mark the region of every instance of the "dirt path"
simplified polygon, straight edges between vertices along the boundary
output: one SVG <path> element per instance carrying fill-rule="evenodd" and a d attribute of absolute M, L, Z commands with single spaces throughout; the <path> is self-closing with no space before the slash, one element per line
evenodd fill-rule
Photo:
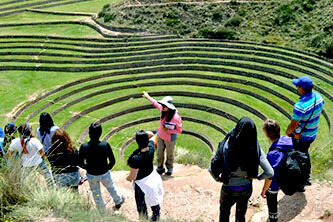
<path fill-rule="evenodd" d="M 221 185 L 212 179 L 207 170 L 194 166 L 187 166 L 176 164 L 173 177 L 163 176 L 164 187 L 165 191 L 164 200 L 161 209 L 161 217 L 177 219 L 183 221 L 187 220 L 212 221 L 218 221 L 219 209 L 219 194 Z M 292 196 L 286 196 L 281 192 L 279 195 L 280 221 L 308 222 L 327 221 L 333 222 L 333 216 L 326 216 L 333 212 L 333 186 L 326 183 L 322 183 L 314 182 L 312 186 L 308 187 L 305 193 L 297 193 Z M 124 180 L 129 172 L 125 171 L 112 172 L 112 174 L 115 184 L 121 194 L 125 196 L 126 202 L 119 212 L 136 221 L 138 217 L 131 183 Z M 266 200 L 260 197 L 260 193 L 263 183 L 262 181 L 254 181 L 254 191 L 250 200 L 246 221 L 259 222 L 267 221 L 267 213 Z M 102 186 L 103 196 L 104 200 L 109 201 L 107 207 L 111 209 L 114 204 L 106 190 Z M 88 183 L 86 183 L 80 187 L 80 192 L 90 194 Z M 234 206 L 232 212 L 232 221 L 234 221 Z"/>

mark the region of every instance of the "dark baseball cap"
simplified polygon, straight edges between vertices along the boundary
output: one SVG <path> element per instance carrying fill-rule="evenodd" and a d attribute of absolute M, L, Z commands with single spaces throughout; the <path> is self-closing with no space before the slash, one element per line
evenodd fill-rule
<path fill-rule="evenodd" d="M 306 90 L 307 89 L 308 89 L 313 86 L 313 83 L 311 78 L 307 76 L 302 76 L 296 79 L 293 79 L 292 82 L 295 86 L 297 86 L 301 87 Z"/>

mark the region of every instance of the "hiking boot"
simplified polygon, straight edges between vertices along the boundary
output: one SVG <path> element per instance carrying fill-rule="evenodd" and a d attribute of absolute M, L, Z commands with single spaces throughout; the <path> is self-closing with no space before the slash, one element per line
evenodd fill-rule
<path fill-rule="evenodd" d="M 124 202 L 125 202 L 125 197 L 123 196 L 122 195 L 122 199 L 120 203 L 115 205 L 114 209 L 115 207 L 115 210 L 119 210 Z"/>
<path fill-rule="evenodd" d="M 165 169 L 163 168 L 157 168 L 156 170 L 158 174 L 162 175 L 165 171 Z"/>
<path fill-rule="evenodd" d="M 170 176 L 171 176 L 173 172 L 173 169 L 168 169 L 168 171 L 164 174 Z"/>

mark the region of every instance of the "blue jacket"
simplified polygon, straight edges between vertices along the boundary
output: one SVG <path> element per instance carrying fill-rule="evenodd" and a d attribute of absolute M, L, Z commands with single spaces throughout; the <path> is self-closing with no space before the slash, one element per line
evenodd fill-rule
<path fill-rule="evenodd" d="M 277 150 L 273 150 L 276 148 L 282 149 L 284 151 L 288 151 L 292 149 L 293 149 L 293 147 L 292 138 L 284 135 L 272 144 L 267 155 L 267 158 L 269 162 L 274 170 L 274 176 L 275 177 L 269 178 L 273 180 L 271 185 L 270 187 L 272 191 L 277 191 L 279 187 L 276 178 L 279 174 L 279 171 L 281 167 L 281 163 L 283 162 L 285 158 L 285 154 L 281 151 Z"/>

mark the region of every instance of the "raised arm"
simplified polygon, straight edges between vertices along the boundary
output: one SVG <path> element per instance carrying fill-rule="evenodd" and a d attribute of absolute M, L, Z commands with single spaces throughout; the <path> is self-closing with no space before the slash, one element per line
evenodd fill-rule
<path fill-rule="evenodd" d="M 163 108 L 161 104 L 159 104 L 156 100 L 151 97 L 150 96 L 147 92 L 143 91 L 143 95 L 142 96 L 150 101 L 158 110 L 162 111 Z"/>

